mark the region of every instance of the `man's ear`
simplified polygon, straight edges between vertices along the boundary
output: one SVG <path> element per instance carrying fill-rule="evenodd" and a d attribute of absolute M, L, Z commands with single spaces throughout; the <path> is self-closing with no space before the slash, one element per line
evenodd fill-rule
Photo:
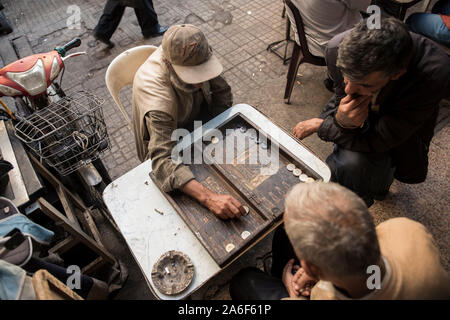
<path fill-rule="evenodd" d="M 402 68 L 404 69 L 401 69 L 398 73 L 391 77 L 391 80 L 396 80 L 400 78 L 400 77 L 406 73 L 407 69 L 406 68 Z"/>
<path fill-rule="evenodd" d="M 301 266 L 305 271 L 308 276 L 315 279 L 320 280 L 321 272 L 321 271 L 319 268 L 303 259 L 300 260 Z"/>

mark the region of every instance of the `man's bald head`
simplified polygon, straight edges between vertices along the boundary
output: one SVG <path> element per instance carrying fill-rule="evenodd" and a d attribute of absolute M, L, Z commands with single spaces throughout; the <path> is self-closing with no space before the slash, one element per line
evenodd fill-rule
<path fill-rule="evenodd" d="M 335 183 L 327 183 L 317 182 L 308 184 L 301 183 L 293 187 L 286 197 L 284 218 L 286 231 L 298 257 L 314 265 L 330 275 L 341 276 L 347 276 L 365 273 L 368 266 L 379 263 L 380 251 L 374 225 L 369 212 L 363 200 L 351 191 Z"/>

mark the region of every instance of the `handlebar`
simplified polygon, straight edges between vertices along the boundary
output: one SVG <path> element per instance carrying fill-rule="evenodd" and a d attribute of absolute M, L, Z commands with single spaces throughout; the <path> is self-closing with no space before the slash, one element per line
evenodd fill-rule
<path fill-rule="evenodd" d="M 81 44 L 81 39 L 78 37 L 75 38 L 61 47 L 56 47 L 55 49 L 63 58 L 67 52 L 68 51 L 76 47 L 79 47 Z"/>

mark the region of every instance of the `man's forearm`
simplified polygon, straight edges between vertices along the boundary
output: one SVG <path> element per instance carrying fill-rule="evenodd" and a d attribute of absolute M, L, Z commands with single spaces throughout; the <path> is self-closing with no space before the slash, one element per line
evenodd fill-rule
<path fill-rule="evenodd" d="M 186 166 L 182 164 L 176 163 L 172 160 L 172 152 L 175 147 L 176 142 L 171 140 L 171 133 L 176 129 L 176 125 L 173 119 L 167 114 L 157 111 L 151 111 L 146 116 L 146 123 L 149 133 L 150 140 L 148 144 L 148 157 L 152 159 L 152 166 L 153 172 L 161 187 L 164 192 L 168 192 L 178 188 L 194 178 L 192 171 Z"/>
<path fill-rule="evenodd" d="M 186 194 L 197 200 L 200 204 L 205 205 L 208 199 L 212 193 L 209 189 L 205 187 L 200 183 L 194 179 L 188 182 L 180 188 L 181 191 Z"/>

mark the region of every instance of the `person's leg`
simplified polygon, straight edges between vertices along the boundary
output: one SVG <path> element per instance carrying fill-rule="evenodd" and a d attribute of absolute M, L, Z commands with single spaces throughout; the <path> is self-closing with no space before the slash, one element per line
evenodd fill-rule
<path fill-rule="evenodd" d="M 350 189 L 360 196 L 366 203 L 368 207 L 372 206 L 374 199 L 381 200 L 386 196 L 393 181 L 394 173 L 395 169 L 392 166 L 392 160 L 388 153 L 363 153 L 355 152 L 341 148 L 335 144 L 333 153 L 326 160 L 331 172 L 331 181 L 336 182 Z"/>
<path fill-rule="evenodd" d="M 147 38 L 156 35 L 161 34 L 161 28 L 158 22 L 158 18 L 156 13 L 154 9 L 152 0 L 142 0 L 140 8 L 135 8 L 135 13 L 138 20 L 139 25 L 140 25 L 143 36 Z M 168 28 L 164 28 L 163 27 L 164 31 Z"/>
<path fill-rule="evenodd" d="M 431 11 L 434 14 L 439 14 L 450 15 L 450 0 L 438 0 L 440 1 L 436 2 Z"/>
<path fill-rule="evenodd" d="M 269 275 L 256 268 L 244 268 L 234 276 L 230 282 L 230 295 L 233 300 L 279 300 L 283 298 L 290 297 L 281 279 Z"/>
<path fill-rule="evenodd" d="M 100 18 L 98 23 L 94 30 L 94 36 L 100 40 L 108 42 L 117 28 L 120 22 L 124 12 L 125 8 L 119 1 L 108 0 L 104 8 L 103 14 Z"/>
<path fill-rule="evenodd" d="M 439 14 L 421 13 L 415 13 L 410 15 L 406 21 L 406 23 L 410 28 L 414 32 L 422 35 L 438 42 L 445 44 L 446 46 L 450 46 L 450 31 L 445 24 L 442 18 Z"/>
<path fill-rule="evenodd" d="M 261 300 L 278 300 L 289 296 L 289 295 L 281 279 L 283 270 L 287 263 L 291 259 L 295 259 L 294 265 L 299 265 L 299 262 L 283 226 L 279 226 L 275 231 L 272 243 L 272 260 L 271 275 L 267 274 L 256 268 L 245 268 L 232 278 L 230 285 L 230 294 L 233 300 L 248 300 L 252 299 Z"/>
<path fill-rule="evenodd" d="M 67 284 L 68 278 L 73 274 L 67 273 L 67 269 L 54 264 L 49 263 L 37 258 L 31 258 L 23 268 L 25 271 L 33 273 L 41 269 L 45 269 L 59 280 L 65 284 Z M 90 291 L 93 286 L 94 282 L 92 278 L 88 276 L 81 274 L 80 277 L 80 288 L 75 288 L 72 290 L 85 299 L 87 298 Z"/>
<path fill-rule="evenodd" d="M 273 237 L 272 246 L 272 260 L 271 275 L 277 278 L 281 279 L 283 270 L 286 265 L 290 259 L 295 259 L 294 265 L 300 265 L 297 257 L 285 231 L 284 226 L 281 226 L 276 229 Z"/>

